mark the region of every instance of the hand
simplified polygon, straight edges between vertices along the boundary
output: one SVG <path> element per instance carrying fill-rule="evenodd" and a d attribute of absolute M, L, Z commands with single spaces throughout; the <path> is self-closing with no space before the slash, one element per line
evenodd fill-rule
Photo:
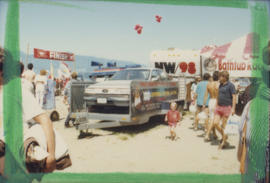
<path fill-rule="evenodd" d="M 51 155 L 49 155 L 46 159 L 46 167 L 45 171 L 46 173 L 53 172 L 56 168 L 56 163 L 55 156 Z"/>

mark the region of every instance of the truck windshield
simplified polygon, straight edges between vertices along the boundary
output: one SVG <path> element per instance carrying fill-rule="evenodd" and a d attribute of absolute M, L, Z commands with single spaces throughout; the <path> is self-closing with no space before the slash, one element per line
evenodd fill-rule
<path fill-rule="evenodd" d="M 150 71 L 148 70 L 123 70 L 121 71 L 120 71 L 116 73 L 115 74 L 110 80 L 148 80 L 150 73 Z"/>

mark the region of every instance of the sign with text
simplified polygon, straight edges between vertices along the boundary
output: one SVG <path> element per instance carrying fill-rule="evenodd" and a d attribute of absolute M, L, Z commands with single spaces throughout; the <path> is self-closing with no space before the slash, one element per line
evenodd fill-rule
<path fill-rule="evenodd" d="M 74 55 L 73 53 L 63 52 L 59 52 L 46 50 L 34 48 L 34 58 L 43 59 L 55 60 L 64 61 L 74 61 L 75 59 L 74 60 Z"/>

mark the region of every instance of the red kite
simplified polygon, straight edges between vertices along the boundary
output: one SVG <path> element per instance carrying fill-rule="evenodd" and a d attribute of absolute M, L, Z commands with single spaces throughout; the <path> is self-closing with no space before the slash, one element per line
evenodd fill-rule
<path fill-rule="evenodd" d="M 143 26 L 142 26 L 138 24 L 136 25 L 135 25 L 134 29 L 136 30 L 138 34 L 141 34 Z"/>
<path fill-rule="evenodd" d="M 160 23 L 162 18 L 161 16 L 157 15 L 155 17 L 157 22 Z"/>

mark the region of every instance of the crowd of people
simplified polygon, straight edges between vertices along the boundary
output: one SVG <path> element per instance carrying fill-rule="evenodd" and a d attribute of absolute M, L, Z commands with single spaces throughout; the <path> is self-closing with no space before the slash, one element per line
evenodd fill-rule
<path fill-rule="evenodd" d="M 68 154 L 61 157 L 61 161 L 55 156 L 56 146 L 56 139 L 51 120 L 44 110 L 55 108 L 55 95 L 64 95 L 64 102 L 70 104 L 70 88 L 71 82 L 77 80 L 77 73 L 72 73 L 71 78 L 66 80 L 53 78 L 46 70 L 41 70 L 39 74 L 36 74 L 33 69 L 35 67 L 31 63 L 27 65 L 27 69 L 24 69 L 24 65 L 21 63 L 22 99 L 23 122 L 28 125 L 29 121 L 33 121 L 41 126 L 45 135 L 48 156 L 41 161 L 34 161 L 30 156 L 30 151 L 39 143 L 33 138 L 24 140 L 25 153 L 28 161 L 28 171 L 51 172 L 57 169 L 62 169 L 71 165 L 71 161 Z M 246 174 L 253 170 L 253 175 L 256 182 L 261 182 L 267 179 L 265 172 L 269 172 L 269 130 L 269 123 L 265 120 L 269 119 L 269 113 L 264 113 L 263 110 L 252 108 L 252 103 L 269 105 L 270 95 L 269 85 L 270 45 L 270 41 L 268 46 L 264 51 L 264 66 L 262 72 L 264 76 L 261 81 L 254 80 L 251 85 L 247 87 L 248 91 L 239 126 L 239 137 L 238 158 L 241 163 L 241 173 Z M 228 136 L 224 131 L 226 127 L 228 119 L 236 113 L 239 89 L 240 87 L 237 79 L 230 79 L 229 73 L 226 71 L 219 72 L 215 71 L 212 75 L 205 73 L 202 78 L 196 77 L 194 82 L 187 85 L 187 87 L 190 91 L 187 98 L 187 102 L 188 106 L 192 105 L 196 107 L 193 126 L 196 131 L 200 128 L 199 122 L 204 121 L 204 140 L 207 142 L 218 139 L 217 132 L 221 135 L 219 149 L 222 149 L 228 145 Z M 0 124 L 0 173 L 4 175 L 4 168 L 5 146 L 3 126 L 3 104 L 2 100 L 3 92 L 3 87 L 5 83 L 3 77 L 4 51 L 0 49 Z M 171 139 L 175 141 L 176 137 L 175 128 L 181 119 L 181 115 L 177 110 L 177 103 L 171 103 L 171 109 L 167 114 L 165 120 L 169 123 Z M 260 149 L 260 155 L 264 155 L 265 159 L 261 159 L 258 153 L 258 157 L 250 157 L 248 154 Z M 251 111 L 254 110 L 255 116 L 260 120 L 252 122 Z M 257 162 L 261 163 L 260 165 L 264 166 L 266 170 L 254 169 L 254 166 L 258 166 Z M 64 126 L 69 127 L 70 115 L 69 113 Z M 247 155 L 243 155 L 243 147 L 246 147 L 245 151 Z M 254 141 L 259 136 L 260 143 Z M 256 136 L 252 129 L 253 129 L 260 135 Z M 32 166 L 40 168 L 34 170 Z"/>
<path fill-rule="evenodd" d="M 42 108 L 47 109 L 51 109 L 55 107 L 55 104 L 49 106 L 48 107 L 47 102 L 54 101 L 54 96 L 63 95 L 63 94 L 65 87 L 70 79 L 71 78 L 58 79 L 60 78 L 53 78 L 53 73 L 50 74 L 48 71 L 42 69 L 39 74 L 36 74 L 33 70 L 33 64 L 29 63 L 26 70 L 23 70 L 22 77 L 23 82 L 25 87 L 33 93 L 38 101 L 39 104 Z M 23 64 L 22 67 L 24 67 Z"/>
<path fill-rule="evenodd" d="M 228 136 L 224 131 L 226 127 L 229 118 L 237 113 L 241 116 L 239 124 L 239 142 L 237 156 L 240 163 L 240 171 L 242 174 L 242 180 L 245 182 L 269 182 L 269 132 L 269 113 L 270 90 L 269 85 L 270 71 L 269 67 L 270 63 L 270 40 L 268 46 L 264 48 L 263 57 L 262 78 L 250 78 L 251 82 L 246 88 L 242 95 L 239 95 L 239 91 L 241 87 L 238 79 L 230 79 L 229 74 L 226 70 L 221 72 L 215 71 L 211 77 L 208 73 L 204 74 L 202 79 L 199 77 L 195 78 L 194 82 L 187 84 L 187 91 L 191 94 L 187 94 L 187 103 L 188 109 L 191 105 L 196 106 L 194 122 L 194 130 L 198 130 L 198 125 L 199 121 L 204 121 L 204 125 L 205 135 L 204 140 L 207 142 L 218 138 L 216 131 L 218 131 L 222 137 L 220 141 L 219 149 L 226 148 Z M 237 102 L 239 102 L 237 112 Z"/>
<path fill-rule="evenodd" d="M 196 109 L 194 121 L 194 130 L 198 130 L 199 121 L 204 121 L 205 141 L 211 141 L 211 139 L 217 139 L 216 130 L 221 134 L 222 138 L 219 149 L 223 149 L 226 144 L 227 136 L 224 132 L 225 127 L 229 117 L 235 114 L 236 104 L 236 91 L 235 86 L 229 79 L 229 73 L 226 71 L 219 72 L 215 71 L 212 76 L 208 73 L 205 73 L 202 78 L 197 77 L 191 87 L 191 95 L 192 99 L 191 104 L 196 106 Z M 212 138 L 211 137 L 212 133 Z"/>

